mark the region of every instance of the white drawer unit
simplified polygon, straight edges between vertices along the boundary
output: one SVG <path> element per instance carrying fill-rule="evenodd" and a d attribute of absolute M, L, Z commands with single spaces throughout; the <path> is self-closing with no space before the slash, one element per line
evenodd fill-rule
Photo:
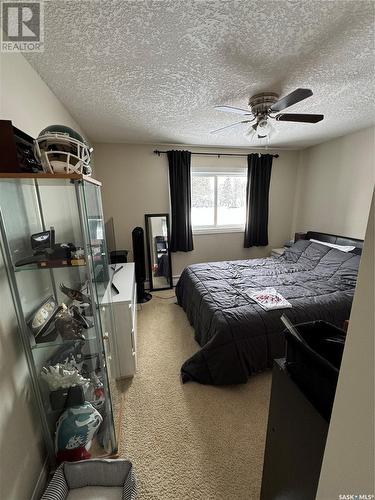
<path fill-rule="evenodd" d="M 134 263 L 126 263 L 122 264 L 116 264 L 116 269 L 122 268 L 115 273 L 112 282 L 119 291 L 118 295 L 109 284 L 102 301 L 103 307 L 111 301 L 114 318 L 114 322 L 115 328 L 113 332 L 108 332 L 108 342 L 106 346 L 106 351 L 108 362 L 110 366 L 111 375 L 115 378 L 131 377 L 135 374 L 137 366 L 137 308 L 136 293 L 135 270 Z M 113 274 L 112 266 L 109 266 L 109 272 Z"/>

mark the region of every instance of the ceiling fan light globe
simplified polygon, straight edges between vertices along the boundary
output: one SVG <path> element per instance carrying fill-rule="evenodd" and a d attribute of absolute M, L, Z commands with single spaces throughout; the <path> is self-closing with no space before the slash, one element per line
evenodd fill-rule
<path fill-rule="evenodd" d="M 267 119 L 261 119 L 258 123 L 257 128 L 257 132 L 258 136 L 263 138 L 267 136 L 268 136 L 272 129 L 272 128 Z"/>

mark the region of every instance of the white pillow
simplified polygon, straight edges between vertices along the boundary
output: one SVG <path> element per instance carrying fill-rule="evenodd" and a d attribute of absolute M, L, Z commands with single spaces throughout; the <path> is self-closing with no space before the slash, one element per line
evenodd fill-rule
<path fill-rule="evenodd" d="M 357 247 L 353 246 L 349 246 L 339 245 L 327 242 L 317 240 L 313 239 L 310 239 L 311 242 L 319 243 L 319 244 L 327 246 L 345 252 L 350 252 L 352 251 Z"/>

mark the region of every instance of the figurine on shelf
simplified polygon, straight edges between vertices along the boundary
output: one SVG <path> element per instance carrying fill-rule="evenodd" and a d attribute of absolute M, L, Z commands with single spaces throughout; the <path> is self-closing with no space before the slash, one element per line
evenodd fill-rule
<path fill-rule="evenodd" d="M 53 321 L 56 315 L 59 311 L 60 307 L 52 294 L 48 299 L 43 300 L 42 304 L 35 309 L 27 321 L 27 323 L 37 343 L 49 342 L 55 340 L 58 334 L 55 329 Z"/>
<path fill-rule="evenodd" d="M 30 243 L 33 254 L 16 261 L 14 266 L 19 267 L 26 265 L 36 265 L 40 268 L 48 268 L 70 266 L 77 266 L 86 264 L 84 256 L 82 257 L 81 253 L 73 243 L 55 243 L 55 229 L 51 226 L 50 230 L 35 233 L 30 236 Z"/>
<path fill-rule="evenodd" d="M 61 291 L 71 299 L 80 303 L 80 308 L 82 313 L 86 316 L 93 316 L 92 305 L 91 300 L 89 296 L 76 289 L 72 289 L 68 287 L 67 288 L 62 282 L 59 287 Z"/>
<path fill-rule="evenodd" d="M 67 388 L 78 385 L 89 387 L 87 386 L 91 383 L 89 379 L 85 379 L 79 372 L 76 366 L 71 362 L 67 362 L 65 363 L 57 364 L 54 366 L 43 367 L 41 373 L 41 377 L 47 384 L 50 390 L 53 391 L 62 388 Z"/>
<path fill-rule="evenodd" d="M 80 311 L 78 307 L 72 304 L 69 308 L 70 313 L 75 320 L 79 322 L 84 329 L 89 329 L 93 327 L 94 323 L 86 318 Z"/>
<path fill-rule="evenodd" d="M 65 461 L 76 461 L 91 458 L 90 449 L 92 441 L 100 426 L 103 420 L 102 416 L 88 401 L 83 404 L 71 407 L 65 410 L 57 421 L 55 438 L 56 456 L 58 463 Z"/>
<path fill-rule="evenodd" d="M 86 342 L 82 340 L 77 341 L 75 340 L 65 342 L 57 348 L 57 349 L 46 361 L 47 366 L 66 363 L 69 362 L 74 363 L 74 366 L 79 367 L 83 365 L 84 354 L 82 353 L 82 349 Z"/>
<path fill-rule="evenodd" d="M 55 321 L 55 327 L 57 331 L 61 336 L 65 340 L 85 340 L 85 336 L 82 334 L 83 327 L 81 322 L 77 320 L 70 314 L 69 310 L 63 302 L 62 305 L 61 310 L 57 313 Z"/>
<path fill-rule="evenodd" d="M 62 282 L 59 286 L 60 290 L 66 295 L 73 300 L 75 300 L 79 302 L 88 303 L 90 302 L 90 297 L 86 295 L 79 290 L 66 287 Z"/>
<path fill-rule="evenodd" d="M 71 256 L 72 258 L 77 259 L 84 259 L 85 257 L 85 253 L 83 248 L 81 247 L 77 247 L 73 252 L 72 250 Z"/>
<path fill-rule="evenodd" d="M 86 393 L 86 399 L 90 401 L 93 406 L 99 411 L 103 408 L 105 400 L 105 393 L 103 384 L 98 377 L 94 371 L 90 375 L 90 383 L 87 388 Z"/>
<path fill-rule="evenodd" d="M 45 381 L 50 391 L 49 397 L 52 410 L 63 410 L 69 407 L 84 403 L 86 399 L 84 394 L 90 391 L 92 385 L 91 380 L 84 378 L 79 371 L 79 364 L 82 368 L 82 363 L 77 364 L 75 361 L 68 361 L 64 363 L 59 363 L 54 366 L 43 367 L 41 371 L 41 379 Z"/>

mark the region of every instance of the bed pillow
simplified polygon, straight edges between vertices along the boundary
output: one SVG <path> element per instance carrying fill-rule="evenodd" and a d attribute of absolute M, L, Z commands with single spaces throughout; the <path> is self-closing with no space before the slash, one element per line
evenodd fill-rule
<path fill-rule="evenodd" d="M 352 252 L 356 248 L 355 246 L 351 246 L 339 245 L 331 243 L 318 240 L 314 239 L 310 239 L 310 241 L 316 243 L 330 247 L 344 252 Z"/>

